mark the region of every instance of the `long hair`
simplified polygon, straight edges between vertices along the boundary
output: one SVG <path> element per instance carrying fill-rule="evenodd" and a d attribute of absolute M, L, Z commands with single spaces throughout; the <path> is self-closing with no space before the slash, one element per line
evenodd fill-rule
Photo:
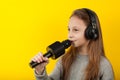
<path fill-rule="evenodd" d="M 98 77 L 99 72 L 100 60 L 101 55 L 104 56 L 105 56 L 103 44 L 102 34 L 101 32 L 100 23 L 98 17 L 95 12 L 94 12 L 96 20 L 96 24 L 98 31 L 98 35 L 99 35 L 98 39 L 95 40 L 91 40 L 89 41 L 87 49 L 88 49 L 89 62 L 86 68 L 85 75 L 85 80 L 96 80 Z M 70 67 L 75 60 L 76 56 L 77 56 L 77 52 L 79 48 L 80 47 L 76 47 L 78 48 L 71 46 L 64 56 L 62 57 L 63 73 L 63 80 L 67 80 L 68 78 L 69 73 L 70 75 Z M 83 9 L 78 9 L 76 10 L 75 10 L 71 16 L 71 17 L 74 16 L 78 17 L 78 18 L 83 20 L 87 26 L 90 24 L 90 19 L 88 18 L 90 18 L 87 12 Z"/>

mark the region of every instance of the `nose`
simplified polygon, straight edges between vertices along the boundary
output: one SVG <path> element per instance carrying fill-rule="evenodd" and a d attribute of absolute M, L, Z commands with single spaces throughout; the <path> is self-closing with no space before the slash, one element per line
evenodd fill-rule
<path fill-rule="evenodd" d="M 74 36 L 72 32 L 69 32 L 68 35 L 68 39 L 71 40 L 75 37 Z"/>

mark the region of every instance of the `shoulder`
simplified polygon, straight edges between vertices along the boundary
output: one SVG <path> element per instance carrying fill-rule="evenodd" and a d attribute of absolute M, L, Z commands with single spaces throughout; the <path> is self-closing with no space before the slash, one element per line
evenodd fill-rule
<path fill-rule="evenodd" d="M 100 74 L 99 75 L 102 80 L 114 80 L 114 72 L 111 64 L 109 60 L 105 57 L 101 56 L 100 65 Z"/>
<path fill-rule="evenodd" d="M 100 65 L 103 66 L 111 66 L 111 63 L 110 62 L 106 57 L 102 56 L 101 55 Z"/>
<path fill-rule="evenodd" d="M 107 71 L 112 72 L 113 72 L 112 64 L 110 62 L 106 57 L 102 56 L 101 55 L 100 66 L 100 70 L 103 74 L 103 72 L 109 72 Z"/>

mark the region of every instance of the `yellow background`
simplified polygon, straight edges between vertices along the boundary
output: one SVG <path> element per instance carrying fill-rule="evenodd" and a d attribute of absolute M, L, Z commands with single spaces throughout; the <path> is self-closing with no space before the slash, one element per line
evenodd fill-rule
<path fill-rule="evenodd" d="M 0 80 L 35 80 L 34 73 L 33 75 L 33 70 L 29 66 L 30 59 L 40 51 L 44 53 L 46 52 L 46 47 L 57 40 L 60 41 L 67 39 L 67 27 L 70 14 L 71 15 L 72 11 L 78 8 L 82 8 L 84 7 L 89 8 L 95 11 L 98 15 L 101 23 L 103 35 L 105 50 L 106 54 L 110 61 L 113 66 L 115 73 L 116 80 L 120 80 L 120 47 L 119 49 L 120 43 L 120 35 L 119 37 L 120 31 L 120 1 L 118 0 L 1 0 L 0 3 Z M 50 59 L 50 63 L 47 67 L 48 73 L 49 73 L 53 70 L 56 60 L 54 61 Z"/>

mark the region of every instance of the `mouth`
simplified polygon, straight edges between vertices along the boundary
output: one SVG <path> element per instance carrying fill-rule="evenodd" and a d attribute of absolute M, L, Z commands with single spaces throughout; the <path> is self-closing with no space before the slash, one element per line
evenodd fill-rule
<path fill-rule="evenodd" d="M 75 42 L 76 41 L 71 41 L 71 44 L 74 44 Z"/>

